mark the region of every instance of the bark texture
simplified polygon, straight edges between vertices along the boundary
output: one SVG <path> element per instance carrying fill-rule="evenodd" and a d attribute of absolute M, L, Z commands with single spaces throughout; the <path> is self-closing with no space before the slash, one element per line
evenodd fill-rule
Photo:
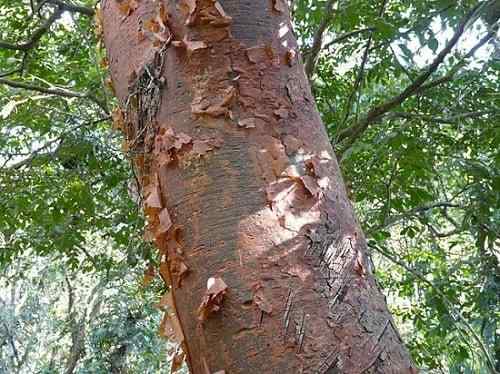
<path fill-rule="evenodd" d="M 145 212 L 149 221 L 146 236 L 157 243 L 162 255 L 160 272 L 172 289 L 159 303 L 168 311 L 160 329 L 183 346 L 191 373 L 416 373 L 367 264 L 365 239 L 355 218 L 332 149 L 316 108 L 297 50 L 286 5 L 283 0 L 201 0 L 161 1 L 107 0 L 102 3 L 104 38 L 114 87 L 122 108 L 114 112 L 115 125 L 124 131 L 127 139 L 125 150 L 131 155 L 141 185 Z"/>

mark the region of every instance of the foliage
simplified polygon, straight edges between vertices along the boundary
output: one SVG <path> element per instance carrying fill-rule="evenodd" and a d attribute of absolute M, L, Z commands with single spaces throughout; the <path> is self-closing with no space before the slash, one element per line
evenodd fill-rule
<path fill-rule="evenodd" d="M 499 1 L 401 0 L 376 1 L 354 0 L 293 0 L 293 21 L 319 108 L 340 161 L 346 182 L 370 243 L 375 270 L 412 354 L 424 372 L 479 373 L 500 370 L 498 327 L 500 200 L 500 82 Z M 78 372 L 109 372 L 121 344 L 127 343 L 127 364 L 132 373 L 160 371 L 164 348 L 156 339 L 158 315 L 151 306 L 159 294 L 158 286 L 144 289 L 137 279 L 153 256 L 141 237 L 143 222 L 134 200 L 134 175 L 120 149 L 120 137 L 109 129 L 112 95 L 106 84 L 105 60 L 94 30 L 93 1 L 76 2 L 53 0 L 42 2 L 41 10 L 31 9 L 30 2 L 0 0 L 0 231 L 0 263 L 8 289 L 22 289 L 23 297 L 1 308 L 0 342 L 0 370 L 9 371 L 17 364 L 7 338 L 14 333 L 17 344 L 30 354 L 23 365 L 25 372 L 61 372 L 71 349 L 71 317 L 62 310 L 69 301 L 56 291 L 69 288 L 67 278 L 82 302 L 97 283 L 107 305 L 86 325 L 85 352 L 78 360 Z M 74 307 L 81 316 L 87 304 Z M 54 13 L 59 16 L 45 28 Z M 55 343 L 53 351 L 42 348 Z"/>

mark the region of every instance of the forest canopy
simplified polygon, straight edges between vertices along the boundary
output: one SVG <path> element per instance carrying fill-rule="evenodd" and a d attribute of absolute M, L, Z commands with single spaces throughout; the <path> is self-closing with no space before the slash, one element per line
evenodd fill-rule
<path fill-rule="evenodd" d="M 404 341 L 422 373 L 492 373 L 500 371 L 499 313 L 500 187 L 500 1 L 452 0 L 291 0 L 290 9 L 301 56 L 319 110 L 338 159 L 348 191 L 368 241 L 371 262 Z M 158 272 L 159 254 L 143 237 L 145 224 L 136 177 L 116 124 L 117 108 L 103 42 L 98 0 L 0 0 L 0 373 L 117 373 L 158 373 L 168 371 L 176 354 L 174 345 L 159 329 L 162 310 L 160 299 L 165 287 Z"/>

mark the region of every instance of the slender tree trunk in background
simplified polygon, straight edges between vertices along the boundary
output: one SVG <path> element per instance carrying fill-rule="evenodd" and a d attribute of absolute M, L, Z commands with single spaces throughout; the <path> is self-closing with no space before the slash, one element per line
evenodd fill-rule
<path fill-rule="evenodd" d="M 115 125 L 122 127 L 127 137 L 126 148 L 133 158 L 144 196 L 144 208 L 149 221 L 147 235 L 157 243 L 162 255 L 161 273 L 173 290 L 162 302 L 171 312 L 161 325 L 183 343 L 191 373 L 412 373 L 416 371 L 395 328 L 383 297 L 368 267 L 365 240 L 347 197 L 337 163 L 316 107 L 299 58 L 285 2 L 280 0 L 189 0 L 156 2 L 143 0 L 106 0 L 102 6 L 104 37 L 113 82 L 122 110 L 115 112 Z"/>

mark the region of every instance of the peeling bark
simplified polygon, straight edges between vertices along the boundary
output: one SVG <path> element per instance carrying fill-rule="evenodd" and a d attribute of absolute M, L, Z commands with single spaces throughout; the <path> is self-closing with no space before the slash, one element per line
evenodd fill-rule
<path fill-rule="evenodd" d="M 191 373 L 416 373 L 415 369 L 401 340 L 368 265 L 366 243 L 347 196 L 340 172 L 312 96 L 297 50 L 285 2 L 280 0 L 222 0 L 140 1 L 123 11 L 123 1 L 108 0 L 103 2 L 103 29 L 112 79 L 121 107 L 116 127 L 124 130 L 127 141 L 124 148 L 133 160 L 145 200 L 144 209 L 149 222 L 146 237 L 156 242 L 162 256 L 161 275 L 171 288 L 166 305 L 165 334 L 175 335 L 185 351 Z M 145 21 L 162 18 L 163 34 L 173 37 L 161 39 L 139 35 Z"/>

